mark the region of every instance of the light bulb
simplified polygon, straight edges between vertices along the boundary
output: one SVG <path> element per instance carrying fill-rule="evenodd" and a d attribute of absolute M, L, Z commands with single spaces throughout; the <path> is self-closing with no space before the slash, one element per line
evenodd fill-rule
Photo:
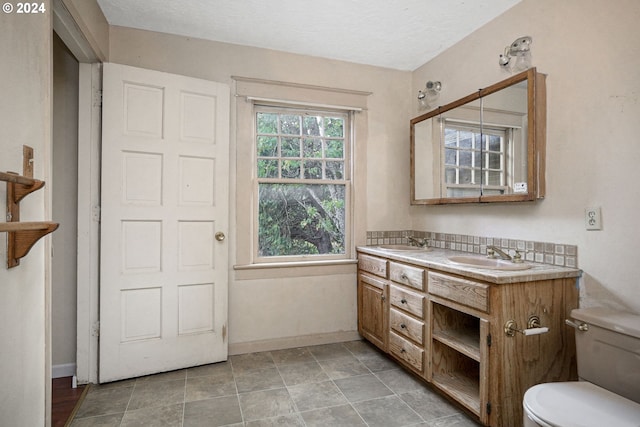
<path fill-rule="evenodd" d="M 518 71 L 523 71 L 531 67 L 531 55 L 527 52 L 516 56 L 516 60 L 514 66 L 514 70 L 520 72 Z"/>

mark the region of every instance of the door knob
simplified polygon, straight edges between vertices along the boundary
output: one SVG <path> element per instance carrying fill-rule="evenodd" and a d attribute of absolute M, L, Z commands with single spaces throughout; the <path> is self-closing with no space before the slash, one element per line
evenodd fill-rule
<path fill-rule="evenodd" d="M 218 232 L 216 233 L 215 234 L 215 239 L 218 241 L 222 242 L 225 238 L 226 237 L 224 233 L 222 232 Z"/>

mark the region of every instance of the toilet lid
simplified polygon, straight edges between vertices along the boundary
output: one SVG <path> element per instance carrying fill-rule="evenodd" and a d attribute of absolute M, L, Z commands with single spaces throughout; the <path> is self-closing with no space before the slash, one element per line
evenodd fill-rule
<path fill-rule="evenodd" d="M 640 404 L 615 394 L 586 381 L 578 382 L 569 382 L 540 384 L 530 388 L 525 394 L 523 402 L 525 410 L 539 421 L 552 427 L 601 427 L 605 426 L 628 427 L 640 427 Z"/>

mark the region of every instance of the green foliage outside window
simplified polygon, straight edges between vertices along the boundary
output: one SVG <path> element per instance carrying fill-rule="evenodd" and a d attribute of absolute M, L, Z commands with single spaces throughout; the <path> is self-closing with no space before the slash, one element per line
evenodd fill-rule
<path fill-rule="evenodd" d="M 345 116 L 304 113 L 290 113 L 259 111 L 256 115 L 256 142 L 258 190 L 259 194 L 258 209 L 258 253 L 262 257 L 277 256 L 345 254 L 346 187 L 345 174 Z"/>

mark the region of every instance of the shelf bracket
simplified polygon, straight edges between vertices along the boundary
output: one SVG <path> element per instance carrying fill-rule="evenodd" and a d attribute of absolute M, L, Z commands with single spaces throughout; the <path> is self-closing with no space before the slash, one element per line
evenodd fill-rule
<path fill-rule="evenodd" d="M 7 268 L 12 268 L 18 266 L 21 258 L 27 255 L 30 250 L 38 240 L 54 231 L 59 227 L 59 223 L 49 222 L 35 222 L 31 223 L 22 223 L 20 230 L 8 232 L 7 263 Z"/>
<path fill-rule="evenodd" d="M 12 222 L 20 221 L 19 210 L 19 202 L 27 195 L 44 187 L 45 183 L 46 182 L 22 176 L 12 172 L 4 173 L 0 172 L 0 180 L 7 182 L 6 194 L 7 210 L 7 221 Z"/>

